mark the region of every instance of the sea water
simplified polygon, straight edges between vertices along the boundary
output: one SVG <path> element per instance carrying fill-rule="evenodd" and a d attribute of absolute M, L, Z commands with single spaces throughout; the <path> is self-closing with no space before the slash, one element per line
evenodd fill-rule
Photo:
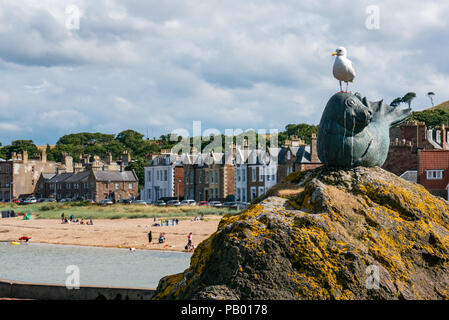
<path fill-rule="evenodd" d="M 81 246 L 42 244 L 34 243 L 15 245 L 0 241 L 0 279 L 30 282 L 35 283 L 60 284 L 65 285 L 67 279 L 73 271 L 69 266 L 76 266 L 79 271 L 80 285 L 129 287 L 142 288 L 156 288 L 160 279 L 164 276 L 182 272 L 189 266 L 191 253 L 139 250 L 132 252 L 128 249 L 89 247 Z"/>

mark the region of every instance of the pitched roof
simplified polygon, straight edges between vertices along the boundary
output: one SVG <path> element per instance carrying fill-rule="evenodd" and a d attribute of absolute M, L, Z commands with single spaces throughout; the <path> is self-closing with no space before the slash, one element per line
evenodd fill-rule
<path fill-rule="evenodd" d="M 91 171 L 83 171 L 72 175 L 71 177 L 67 178 L 64 182 L 70 183 L 79 182 L 87 182 L 90 172 Z"/>
<path fill-rule="evenodd" d="M 109 181 L 118 182 L 137 182 L 138 180 L 136 176 L 133 171 L 104 171 L 94 170 L 92 172 L 94 176 L 97 181 L 105 181 L 105 182 Z"/>
<path fill-rule="evenodd" d="M 64 181 L 73 175 L 75 174 L 73 173 L 60 173 L 62 174 L 57 174 L 47 182 L 51 183 L 59 183 Z"/>

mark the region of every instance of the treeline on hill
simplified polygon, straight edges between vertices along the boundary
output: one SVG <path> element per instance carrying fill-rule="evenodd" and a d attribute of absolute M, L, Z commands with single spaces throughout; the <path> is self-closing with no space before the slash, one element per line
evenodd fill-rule
<path fill-rule="evenodd" d="M 161 135 L 159 139 L 148 140 L 144 138 L 144 135 L 136 131 L 128 129 L 117 134 L 89 133 L 87 132 L 64 135 L 57 142 L 53 149 L 48 144 L 46 151 L 48 160 L 60 162 L 64 152 L 73 157 L 74 162 L 79 162 L 81 156 L 85 154 L 97 155 L 103 158 L 107 152 L 111 152 L 114 159 L 119 159 L 123 152 L 129 151 L 134 161 L 125 169 L 135 171 L 142 184 L 144 181 L 144 167 L 149 164 L 145 155 L 153 153 L 160 153 L 162 149 L 170 149 L 183 138 L 177 137 L 176 141 L 170 141 L 170 135 Z M 285 127 L 285 131 L 279 132 L 278 137 L 278 146 L 282 145 L 290 136 L 297 136 L 309 144 L 312 133 L 317 133 L 319 126 L 304 124 L 290 124 Z M 0 148 L 0 158 L 6 159 L 10 159 L 13 152 L 20 153 L 24 150 L 26 150 L 30 159 L 37 158 L 40 156 L 40 151 L 32 140 L 15 140 L 9 145 Z M 201 146 L 202 149 L 217 138 L 221 138 L 223 152 L 226 136 L 222 135 L 220 137 L 216 136 L 209 137 L 209 139 L 202 139 Z M 192 136 L 189 143 L 193 143 Z M 241 134 L 246 136 L 248 132 Z M 268 147 L 270 142 L 267 138 Z"/>
<path fill-rule="evenodd" d="M 411 117 L 410 120 L 414 120 L 421 121 L 426 123 L 426 126 L 435 126 L 443 124 L 448 125 L 449 123 L 449 110 L 447 109 L 428 109 L 428 110 L 413 112 Z"/>

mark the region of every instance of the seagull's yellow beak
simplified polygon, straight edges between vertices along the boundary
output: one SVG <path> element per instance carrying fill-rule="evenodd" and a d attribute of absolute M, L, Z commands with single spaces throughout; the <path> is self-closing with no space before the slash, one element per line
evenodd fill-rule
<path fill-rule="evenodd" d="M 332 55 L 333 56 L 337 55 L 338 53 L 337 52 L 333 52 Z"/>

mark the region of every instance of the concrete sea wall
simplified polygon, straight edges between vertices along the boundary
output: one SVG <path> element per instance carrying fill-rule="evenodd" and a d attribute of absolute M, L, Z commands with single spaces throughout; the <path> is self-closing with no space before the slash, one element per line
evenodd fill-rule
<path fill-rule="evenodd" d="M 67 289 L 65 285 L 47 284 L 40 284 L 16 281 L 4 280 L 0 279 L 0 298 L 32 299 L 43 300 L 123 300 L 148 300 L 152 298 L 154 294 L 154 289 L 129 288 L 115 287 L 106 287 L 82 286 L 78 289 Z"/>

